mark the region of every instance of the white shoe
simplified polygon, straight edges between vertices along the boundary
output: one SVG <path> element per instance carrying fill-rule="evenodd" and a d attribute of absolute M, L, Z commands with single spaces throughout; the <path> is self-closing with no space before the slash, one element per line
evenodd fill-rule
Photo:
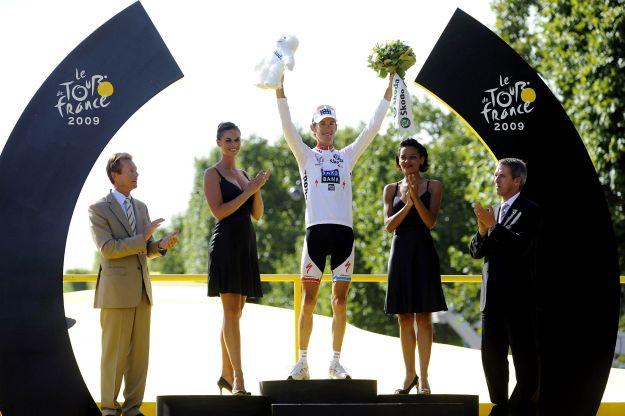
<path fill-rule="evenodd" d="M 287 380 L 309 380 L 310 378 L 309 372 L 308 363 L 300 360 L 296 363 L 291 372 Z"/>
<path fill-rule="evenodd" d="M 343 367 L 338 361 L 332 361 L 330 365 L 329 372 L 329 378 L 332 379 L 351 379 L 351 377 Z"/>

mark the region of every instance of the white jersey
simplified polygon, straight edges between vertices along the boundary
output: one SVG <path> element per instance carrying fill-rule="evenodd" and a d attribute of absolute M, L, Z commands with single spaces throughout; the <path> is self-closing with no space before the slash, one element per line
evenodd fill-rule
<path fill-rule="evenodd" d="M 352 190 L 351 173 L 357 161 L 378 132 L 390 103 L 384 98 L 380 103 L 373 117 L 354 142 L 339 151 L 332 147 L 328 149 L 315 148 L 311 149 L 303 141 L 292 122 L 288 105 L 286 98 L 277 98 L 278 106 L 285 138 L 298 163 L 306 204 L 305 224 L 306 228 L 318 224 L 337 224 L 353 227 L 352 208 Z"/>

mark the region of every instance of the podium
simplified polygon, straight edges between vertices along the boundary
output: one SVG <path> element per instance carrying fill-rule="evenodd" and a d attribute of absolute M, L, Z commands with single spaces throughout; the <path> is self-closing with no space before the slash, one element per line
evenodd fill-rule
<path fill-rule="evenodd" d="M 199 396 L 157 396 L 157 416 L 319 416 L 393 416 L 408 415 L 431 416 L 478 416 L 479 404 L 477 395 L 434 394 L 430 395 L 378 395 L 376 380 L 312 380 L 298 381 L 292 380 L 264 381 L 260 383 L 261 396 L 219 396 L 215 395 Z"/>

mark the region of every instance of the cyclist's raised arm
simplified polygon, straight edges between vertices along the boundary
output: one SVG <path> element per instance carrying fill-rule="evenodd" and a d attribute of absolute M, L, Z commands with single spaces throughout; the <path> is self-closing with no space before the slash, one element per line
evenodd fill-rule
<path fill-rule="evenodd" d="M 281 120 L 284 136 L 289 147 L 300 165 L 304 162 L 309 148 L 303 141 L 300 135 L 292 122 L 289 108 L 284 89 L 284 77 L 282 80 L 282 84 L 276 91 L 278 109 Z"/>
<path fill-rule="evenodd" d="M 390 104 L 390 102 L 392 91 L 392 79 L 394 74 L 389 74 L 389 83 L 385 91 L 384 96 L 380 103 L 379 103 L 374 115 L 355 141 L 345 148 L 345 152 L 349 155 L 352 162 L 352 169 L 359 158 L 378 132 L 380 128 Z"/>

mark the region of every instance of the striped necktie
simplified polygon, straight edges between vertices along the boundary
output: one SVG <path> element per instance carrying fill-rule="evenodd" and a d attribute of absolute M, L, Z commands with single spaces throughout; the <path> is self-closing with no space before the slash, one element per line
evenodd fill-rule
<path fill-rule="evenodd" d="M 126 197 L 124 203 L 125 210 L 133 235 L 136 235 L 136 222 L 134 212 L 131 201 L 131 197 Z"/>
<path fill-rule="evenodd" d="M 502 223 L 508 210 L 509 206 L 507 203 L 503 203 L 505 204 L 502 204 L 499 215 L 499 223 Z"/>

